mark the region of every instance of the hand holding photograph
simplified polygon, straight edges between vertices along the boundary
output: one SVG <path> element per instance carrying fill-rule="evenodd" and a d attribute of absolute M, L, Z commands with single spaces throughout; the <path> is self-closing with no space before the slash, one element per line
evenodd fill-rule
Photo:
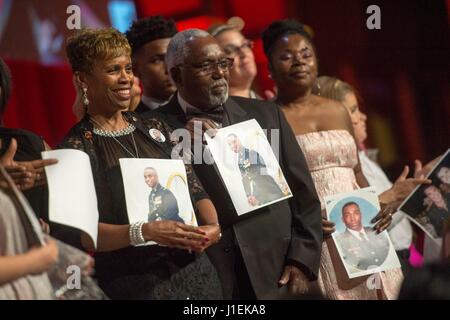
<path fill-rule="evenodd" d="M 223 128 L 218 130 L 217 134 L 212 138 L 205 134 L 205 138 L 208 144 L 209 149 L 214 159 L 216 167 L 229 193 L 238 214 L 240 215 L 288 198 L 292 196 L 291 192 L 282 172 L 278 162 L 268 141 L 265 134 L 256 120 L 253 119 Z M 240 180 L 242 183 L 235 183 Z"/>
<path fill-rule="evenodd" d="M 184 163 L 180 160 L 156 159 L 134 159 L 124 158 L 119 160 L 123 178 L 128 216 L 130 223 L 143 221 L 148 222 L 166 220 L 170 220 L 192 225 L 197 225 L 197 224 L 187 184 L 187 178 Z M 146 244 L 155 244 L 150 242 Z"/>
<path fill-rule="evenodd" d="M 329 220 L 335 223 L 336 227 L 336 231 L 332 235 L 340 256 L 350 279 L 362 276 L 400 267 L 399 261 L 387 231 L 377 234 L 370 221 L 378 214 L 380 208 L 376 191 L 373 187 L 369 187 L 351 192 L 338 194 L 333 196 L 325 197 L 327 215 Z"/>

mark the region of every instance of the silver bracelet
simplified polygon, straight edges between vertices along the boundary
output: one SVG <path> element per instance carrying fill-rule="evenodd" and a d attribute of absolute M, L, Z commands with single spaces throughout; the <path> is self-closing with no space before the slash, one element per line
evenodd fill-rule
<path fill-rule="evenodd" d="M 130 225 L 129 229 L 129 233 L 130 243 L 133 246 L 141 245 L 146 243 L 146 241 L 144 237 L 143 236 L 142 228 L 145 223 L 145 222 L 140 221 L 142 222 L 137 222 Z"/>

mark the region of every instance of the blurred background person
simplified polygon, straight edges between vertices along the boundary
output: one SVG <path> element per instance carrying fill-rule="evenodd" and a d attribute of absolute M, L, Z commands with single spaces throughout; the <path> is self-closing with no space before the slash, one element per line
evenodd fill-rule
<path fill-rule="evenodd" d="M 217 222 L 217 214 L 214 206 L 193 173 L 191 167 L 186 166 L 188 182 L 201 227 L 196 227 L 173 221 L 162 221 L 129 223 L 119 163 L 119 158 L 170 158 L 171 145 L 167 139 L 165 143 L 155 141 L 149 134 L 150 129 L 158 130 L 168 137 L 164 124 L 155 119 L 146 122 L 133 112 L 127 113 L 130 104 L 133 76 L 131 60 L 131 49 L 125 36 L 116 29 L 83 29 L 69 38 L 66 49 L 77 83 L 86 95 L 85 104 L 86 116 L 69 131 L 60 148 L 80 149 L 90 156 L 96 188 L 99 210 L 98 245 L 95 253 L 97 278 L 100 286 L 111 299 L 220 299 L 221 287 L 215 270 L 204 253 L 196 255 L 189 250 L 201 252 L 220 239 L 220 227 Z M 77 247 L 94 251 L 93 245 L 85 234 L 75 231 L 67 234 L 66 241 Z M 153 240 L 159 245 L 139 246 Z"/>
<path fill-rule="evenodd" d="M 134 21 L 126 34 L 127 38 L 132 48 L 133 73 L 140 79 L 143 89 L 143 94 L 140 103 L 135 111 L 138 113 L 143 113 L 150 110 L 154 110 L 167 102 L 176 90 L 175 86 L 171 81 L 168 74 L 165 59 L 168 44 L 171 38 L 178 32 L 175 23 L 172 19 L 166 19 L 161 16 L 154 16 Z"/>
<path fill-rule="evenodd" d="M 257 74 L 257 68 L 253 51 L 253 41 L 246 38 L 244 36 L 241 32 L 245 24 L 241 18 L 237 17 L 232 17 L 224 24 L 217 24 L 210 27 L 208 31 L 211 35 L 215 37 L 219 44 L 223 49 L 228 58 L 232 58 L 234 61 L 233 66 L 230 70 L 229 81 L 229 96 L 240 96 L 248 98 L 256 98 L 261 99 L 252 89 L 253 82 Z"/>

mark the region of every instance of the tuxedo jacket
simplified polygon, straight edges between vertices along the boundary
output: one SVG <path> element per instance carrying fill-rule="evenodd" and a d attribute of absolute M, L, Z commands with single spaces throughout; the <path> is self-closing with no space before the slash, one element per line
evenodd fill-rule
<path fill-rule="evenodd" d="M 279 163 L 293 194 L 292 198 L 278 202 L 243 215 L 238 216 L 228 193 L 214 165 L 204 164 L 193 164 L 194 170 L 209 195 L 217 210 L 223 234 L 222 240 L 216 245 L 211 247 L 208 253 L 221 278 L 225 297 L 230 298 L 236 278 L 234 271 L 234 257 L 236 244 L 239 247 L 254 291 L 258 299 L 276 299 L 286 294 L 286 287 L 279 288 L 278 283 L 287 262 L 299 266 L 311 280 L 316 280 L 318 273 L 322 245 L 321 212 L 320 203 L 305 159 L 293 133 L 282 112 L 275 103 L 238 97 L 230 97 L 224 105 L 223 127 L 255 118 L 263 129 L 267 129 L 269 144 L 271 140 L 271 130 L 276 129 L 279 133 Z M 177 94 L 174 94 L 171 100 L 162 108 L 156 109 L 173 129 L 183 128 L 188 121 L 177 99 Z"/>

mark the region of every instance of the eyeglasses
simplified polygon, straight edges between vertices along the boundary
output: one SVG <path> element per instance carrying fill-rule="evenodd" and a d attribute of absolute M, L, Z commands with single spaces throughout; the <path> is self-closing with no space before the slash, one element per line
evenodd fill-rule
<path fill-rule="evenodd" d="M 217 68 L 221 71 L 228 71 L 232 68 L 234 61 L 233 59 L 229 58 L 224 58 L 214 62 L 212 61 L 206 61 L 200 64 L 197 64 L 187 65 L 193 68 L 198 70 L 198 74 L 201 75 L 209 75 L 213 73 Z"/>
<path fill-rule="evenodd" d="M 233 56 L 238 55 L 240 52 L 252 50 L 254 46 L 254 42 L 250 40 L 245 40 L 243 44 L 241 46 L 233 45 L 231 44 L 224 47 L 224 51 L 226 55 L 230 57 Z"/>

